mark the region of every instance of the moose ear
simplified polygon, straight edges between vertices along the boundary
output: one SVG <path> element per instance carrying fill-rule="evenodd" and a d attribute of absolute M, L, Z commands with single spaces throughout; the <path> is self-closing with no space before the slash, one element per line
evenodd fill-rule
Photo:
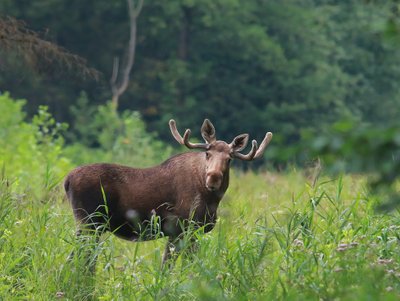
<path fill-rule="evenodd" d="M 242 134 L 237 136 L 236 136 L 230 144 L 231 148 L 234 152 L 238 152 L 242 150 L 247 146 L 249 138 L 249 135 L 247 134 Z"/>
<path fill-rule="evenodd" d="M 207 119 L 205 119 L 202 125 L 201 130 L 201 134 L 203 138 L 207 143 L 211 143 L 215 141 L 216 141 L 216 136 L 215 129 L 212 123 Z"/>

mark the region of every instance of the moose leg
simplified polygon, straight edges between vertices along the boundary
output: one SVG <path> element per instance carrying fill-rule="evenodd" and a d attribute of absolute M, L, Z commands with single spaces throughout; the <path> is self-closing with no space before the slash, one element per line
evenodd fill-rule
<path fill-rule="evenodd" d="M 74 251 L 73 249 L 69 255 L 68 254 L 67 261 L 70 262 L 74 259 L 76 251 L 75 253 L 75 249 Z M 79 237 L 80 237 L 82 232 L 80 228 L 78 231 L 77 229 L 75 236 L 76 234 L 76 238 L 78 242 L 79 241 Z"/>
<path fill-rule="evenodd" d="M 97 259 L 97 255 L 96 248 L 98 244 L 102 231 L 99 231 L 99 229 L 91 229 L 85 228 L 80 227 L 76 233 L 76 239 L 77 243 L 74 250 L 72 251 L 67 260 L 71 262 L 76 256 L 80 266 L 84 266 L 90 273 L 94 273 Z"/>
<path fill-rule="evenodd" d="M 193 257 L 198 250 L 199 248 L 198 242 L 196 238 L 192 237 L 191 238 L 187 240 L 183 243 L 183 247 L 181 251 L 182 255 L 182 257 L 186 262 L 187 260 L 192 261 L 193 259 Z"/>
<path fill-rule="evenodd" d="M 162 260 L 162 267 L 167 266 L 171 268 L 179 255 L 182 251 L 182 255 L 185 258 L 190 258 L 198 249 L 198 244 L 196 239 L 192 238 L 187 241 L 181 238 L 169 238 L 167 243 L 165 249 Z"/>
<path fill-rule="evenodd" d="M 89 208 L 92 213 L 88 213 L 86 210 L 80 209 L 74 209 L 75 219 L 77 223 L 76 240 L 75 250 L 70 254 L 69 258 L 70 262 L 75 256 L 77 260 L 75 262 L 84 267 L 88 272 L 94 273 L 98 254 L 98 249 L 100 236 L 105 232 L 109 230 L 109 221 L 101 205 L 98 209 Z"/>
<path fill-rule="evenodd" d="M 179 221 L 174 221 L 174 225 L 178 224 L 182 228 L 176 229 L 175 233 L 181 233 L 177 235 L 172 235 L 168 237 L 168 241 L 165 249 L 162 261 L 162 266 L 168 265 L 170 267 L 175 261 L 179 255 L 182 250 L 185 259 L 198 250 L 198 245 L 197 240 L 190 225 L 187 220 L 182 221 L 178 220 Z"/>
<path fill-rule="evenodd" d="M 166 245 L 162 260 L 162 267 L 168 266 L 170 269 L 175 261 L 179 254 L 180 239 L 178 238 L 171 238 L 169 237 Z"/>

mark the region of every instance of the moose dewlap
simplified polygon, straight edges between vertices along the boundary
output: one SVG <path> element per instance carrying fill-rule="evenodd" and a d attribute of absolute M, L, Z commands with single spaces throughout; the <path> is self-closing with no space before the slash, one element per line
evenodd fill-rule
<path fill-rule="evenodd" d="M 239 153 L 246 147 L 249 137 L 248 133 L 236 136 L 230 144 L 216 139 L 215 128 L 209 120 L 205 119 L 201 129 L 201 134 L 206 143 L 189 143 L 190 129 L 186 130 L 183 137 L 179 134 L 174 120 L 170 120 L 169 124 L 173 137 L 181 144 L 191 149 L 200 149 L 204 152 L 188 152 L 175 155 L 158 166 L 142 169 L 114 164 L 99 163 L 79 167 L 71 171 L 65 180 L 64 187 L 78 225 L 78 237 L 85 229 L 97 236 L 103 231 L 110 231 L 119 237 L 129 240 L 151 240 L 161 236 L 167 236 L 169 240 L 163 258 L 163 262 L 170 257 L 170 245 L 177 245 L 185 228 L 192 222 L 199 226 L 204 226 L 205 232 L 212 230 L 215 224 L 217 208 L 229 185 L 229 170 L 231 160 L 235 158 L 248 161 L 253 160 L 262 156 L 272 137 L 272 133 L 268 132 L 259 147 L 256 141 L 252 140 L 252 148 L 248 154 Z"/>

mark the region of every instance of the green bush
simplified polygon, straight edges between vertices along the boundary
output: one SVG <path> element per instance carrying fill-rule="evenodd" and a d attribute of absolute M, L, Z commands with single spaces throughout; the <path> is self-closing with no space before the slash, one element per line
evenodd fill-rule
<path fill-rule="evenodd" d="M 347 172 L 364 174 L 368 174 L 368 182 L 372 192 L 378 193 L 382 193 L 381 200 L 381 207 L 384 209 L 392 209 L 400 204 L 400 195 L 397 189 L 396 184 L 400 175 L 400 128 L 398 125 L 390 126 L 378 126 L 367 124 L 362 124 L 351 121 L 342 121 L 334 124 L 324 131 L 317 134 L 309 132 L 303 136 L 304 140 L 302 152 L 308 151 L 310 157 L 318 157 L 322 158 L 327 170 L 334 172 Z"/>
<path fill-rule="evenodd" d="M 13 187 L 17 189 L 24 189 L 29 188 L 38 193 L 52 189 L 64 176 L 71 165 L 70 161 L 63 155 L 63 149 L 64 141 L 61 135 L 66 128 L 65 124 L 57 123 L 48 112 L 46 106 L 41 106 L 31 122 L 25 121 L 25 115 L 23 108 L 26 102 L 23 100 L 13 100 L 8 93 L 0 94 L 0 110 L 2 113 L 2 118 L 0 118 L 0 165 L 3 170 L 3 177 L 7 178 L 14 183 Z"/>
<path fill-rule="evenodd" d="M 95 162 L 112 162 L 131 165 L 138 167 L 146 167 L 157 164 L 167 158 L 171 154 L 172 150 L 157 139 L 157 135 L 146 131 L 145 123 L 138 112 L 127 110 L 121 113 L 115 111 L 110 102 L 104 105 L 94 106 L 89 106 L 84 93 L 79 102 L 79 106 L 71 108 L 76 120 L 72 125 L 72 131 L 68 134 L 72 143 L 66 149 L 67 154 L 76 164 L 85 164 Z M 90 112 L 90 115 L 82 114 L 87 117 L 83 119 L 79 112 Z"/>

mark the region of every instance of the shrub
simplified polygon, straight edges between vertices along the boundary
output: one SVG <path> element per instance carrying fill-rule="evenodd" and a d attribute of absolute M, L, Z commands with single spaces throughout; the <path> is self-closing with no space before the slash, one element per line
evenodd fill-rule
<path fill-rule="evenodd" d="M 94 107 L 89 105 L 83 96 L 80 107 L 73 108 L 75 119 L 73 126 L 73 130 L 69 134 L 72 143 L 67 147 L 66 151 L 69 157 L 77 164 L 85 164 L 95 162 L 113 162 L 130 165 L 138 167 L 144 167 L 160 163 L 171 154 L 171 148 L 165 146 L 162 142 L 158 140 L 156 133 L 147 133 L 145 124 L 138 112 L 127 110 L 121 113 L 115 111 L 110 103 Z M 92 112 L 92 116 L 88 116 L 84 119 L 80 118 L 78 111 Z"/>
<path fill-rule="evenodd" d="M 44 191 L 52 189 L 63 177 L 71 165 L 70 161 L 63 155 L 63 150 L 64 141 L 61 134 L 66 128 L 66 124 L 57 123 L 44 106 L 39 107 L 38 113 L 33 118 L 32 122 L 25 121 L 25 115 L 23 108 L 26 102 L 23 100 L 13 100 L 8 93 L 0 94 L 0 110 L 2 113 L 2 118 L 0 118 L 0 166 L 2 167 L 4 176 L 14 183 L 13 187 L 24 190 L 28 187 L 36 192 Z"/>

